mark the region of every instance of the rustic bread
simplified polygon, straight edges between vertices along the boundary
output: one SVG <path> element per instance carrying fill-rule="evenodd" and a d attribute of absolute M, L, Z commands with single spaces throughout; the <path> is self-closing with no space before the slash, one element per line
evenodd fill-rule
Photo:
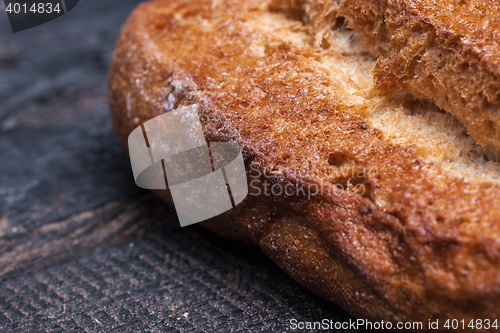
<path fill-rule="evenodd" d="M 207 141 L 232 141 L 241 145 L 251 185 L 247 198 L 237 208 L 201 224 L 218 234 L 256 244 L 297 281 L 321 296 L 342 306 L 354 316 L 375 320 L 422 321 L 451 318 L 468 320 L 472 318 L 495 319 L 500 316 L 500 169 L 498 163 L 484 159 L 484 150 L 468 135 L 458 121 L 433 105 L 415 100 L 401 93 L 388 97 L 378 90 L 370 72 L 378 63 L 371 50 L 368 54 L 362 33 L 347 29 L 335 13 L 331 14 L 327 41 L 319 41 L 312 24 L 303 18 L 303 13 L 278 6 L 275 1 L 199 0 L 166 0 L 141 4 L 128 20 L 118 41 L 110 74 L 110 103 L 114 127 L 124 145 L 133 129 L 154 117 L 184 105 L 197 105 Z M 267 195 L 263 192 L 266 181 L 273 186 L 292 188 L 294 194 Z M 157 191 L 158 195 L 171 202 L 168 191 Z M 322 188 L 314 195 L 300 189 Z"/>
<path fill-rule="evenodd" d="M 492 155 L 498 155 L 500 151 L 500 2 L 485 0 L 337 0 L 275 0 L 273 6 L 308 23 L 312 28 L 315 38 L 316 44 L 324 48 L 330 48 L 330 31 L 341 23 L 354 28 L 365 37 L 362 46 L 366 51 L 380 57 L 373 71 L 376 86 L 380 93 L 391 95 L 397 92 L 409 92 L 415 97 L 429 100 L 456 117 L 465 127 L 478 143 L 486 147 Z"/>

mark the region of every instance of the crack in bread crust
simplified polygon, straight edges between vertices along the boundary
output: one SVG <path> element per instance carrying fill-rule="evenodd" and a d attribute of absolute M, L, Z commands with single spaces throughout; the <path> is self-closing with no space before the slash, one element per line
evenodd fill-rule
<path fill-rule="evenodd" d="M 376 73 L 379 66 L 388 59 L 381 57 L 376 59 L 377 54 L 386 54 L 389 43 L 384 36 L 388 33 L 383 18 L 384 7 L 370 6 L 370 2 L 362 2 L 368 9 L 355 6 L 354 2 L 331 0 L 312 0 L 308 1 L 284 0 L 272 0 L 270 6 L 271 11 L 284 13 L 294 21 L 303 23 L 300 29 L 290 27 L 290 30 L 303 32 L 307 38 L 290 38 L 283 31 L 284 24 L 274 17 L 271 25 L 267 19 L 255 24 L 258 28 L 293 43 L 299 47 L 310 45 L 328 51 L 323 53 L 321 61 L 325 70 L 336 76 L 346 68 L 349 74 L 337 79 L 342 82 L 353 83 L 349 94 L 365 100 L 350 102 L 358 106 L 353 110 L 361 111 L 361 115 L 371 125 L 381 130 L 383 134 L 393 142 L 406 146 L 416 146 L 422 158 L 446 165 L 449 170 L 494 181 L 500 177 L 500 164 L 493 162 L 497 158 L 491 148 L 485 149 L 477 144 L 467 133 L 467 129 L 453 116 L 444 112 L 432 103 L 426 102 L 425 89 L 434 94 L 435 90 L 430 83 L 411 97 L 408 93 L 393 92 L 391 97 L 386 99 L 380 97 L 391 95 L 376 87 L 375 83 L 380 87 L 379 75 L 375 77 L 370 73 Z M 346 23 L 340 15 L 349 16 L 349 11 L 381 19 L 380 25 L 375 28 L 373 23 L 368 23 L 361 19 L 355 25 L 351 19 Z M 437 52 L 426 52 L 426 57 L 415 56 L 410 53 L 406 55 L 414 60 L 408 70 L 422 70 L 422 57 L 427 59 Z M 448 51 L 439 52 L 453 58 L 455 53 Z M 433 65 L 438 67 L 447 62 L 442 59 Z M 357 29 L 353 30 L 345 27 L 346 24 Z M 365 108 L 358 107 L 362 103 L 366 104 Z M 387 76 L 392 72 L 388 70 L 384 72 Z M 470 121 L 468 127 L 474 126 Z M 448 95 L 440 95 L 442 99 Z M 488 128 L 493 126 L 490 121 Z M 418 32 L 423 35 L 421 28 Z"/>
<path fill-rule="evenodd" d="M 266 179 L 272 184 L 299 186 L 323 186 L 325 191 L 309 198 L 301 194 L 294 196 L 250 196 L 237 208 L 208 222 L 204 226 L 224 236 L 259 244 L 273 260 L 298 281 L 330 301 L 338 303 L 355 316 L 383 320 L 419 320 L 455 318 L 493 318 L 499 316 L 500 254 L 500 210 L 497 195 L 500 186 L 494 183 L 458 176 L 433 162 L 422 160 L 415 147 L 398 145 L 385 138 L 352 109 L 364 107 L 354 104 L 344 82 L 335 82 L 319 63 L 324 51 L 307 45 L 300 47 L 271 34 L 263 34 L 248 18 L 268 14 L 268 3 L 243 4 L 235 1 L 172 1 L 157 1 L 140 5 L 125 25 L 117 45 L 110 74 L 110 103 L 114 127 L 124 146 L 130 132 L 137 126 L 154 117 L 183 105 L 197 104 L 205 135 L 209 141 L 235 141 L 243 148 L 247 170 L 258 170 L 259 187 Z M 359 195 L 351 185 L 342 190 L 336 185 L 359 182 L 371 188 L 365 196 Z M 346 171 L 357 167 L 378 171 L 358 178 Z M 170 203 L 168 191 L 157 193 Z"/>
<path fill-rule="evenodd" d="M 492 155 L 499 155 L 500 148 L 500 4 L 494 1 L 484 0 L 468 0 L 464 1 L 444 0 L 289 0 L 274 0 L 272 8 L 284 11 L 291 17 L 299 18 L 310 26 L 315 36 L 316 45 L 321 46 L 328 41 L 330 33 L 339 27 L 336 20 L 340 17 L 347 18 L 347 25 L 363 35 L 365 40 L 358 41 L 359 48 L 380 58 L 373 72 L 377 90 L 389 96 L 397 92 L 406 92 L 417 98 L 431 101 L 457 118 L 480 145 L 485 146 Z"/>
<path fill-rule="evenodd" d="M 485 146 L 494 153 L 500 152 L 500 29 L 500 6 L 498 2 L 485 0 L 454 1 L 450 0 L 431 1 L 427 0 L 346 0 L 339 12 L 352 20 L 354 26 L 370 38 L 376 38 L 387 51 L 379 61 L 374 71 L 377 88 L 389 95 L 397 91 L 406 91 L 416 97 L 430 100 L 446 111 L 457 117 L 479 144 Z"/>
<path fill-rule="evenodd" d="M 454 5 L 450 7 L 451 1 L 439 1 L 437 6 L 433 6 L 433 12 L 429 11 L 429 1 L 418 0 L 405 2 L 389 1 L 383 17 L 391 36 L 387 56 L 379 61 L 374 73 L 378 88 L 390 94 L 396 91 L 407 91 L 417 97 L 431 100 L 443 109 L 457 117 L 478 143 L 494 151 L 500 150 L 500 76 L 498 43 L 500 39 L 498 34 L 500 7 L 482 0 L 467 1 L 468 5 Z M 492 19 L 482 31 L 478 28 L 487 18 Z M 462 25 L 469 26 L 464 30 Z"/>

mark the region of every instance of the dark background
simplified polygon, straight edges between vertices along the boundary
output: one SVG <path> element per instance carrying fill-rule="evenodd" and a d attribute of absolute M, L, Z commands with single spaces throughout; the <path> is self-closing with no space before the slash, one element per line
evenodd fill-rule
<path fill-rule="evenodd" d="M 79 332 L 219 332 L 248 331 L 282 332 L 288 330 L 289 320 L 312 321 L 326 318 L 345 321 L 350 318 L 344 311 L 312 294 L 287 276 L 256 247 L 220 238 L 197 226 L 179 228 L 175 212 L 151 194 L 135 186 L 127 154 L 115 138 L 110 122 L 107 101 L 107 73 L 119 29 L 138 0 L 83 0 L 69 13 L 47 24 L 17 34 L 12 33 L 2 3 L 0 13 L 0 332 L 74 331 Z"/>

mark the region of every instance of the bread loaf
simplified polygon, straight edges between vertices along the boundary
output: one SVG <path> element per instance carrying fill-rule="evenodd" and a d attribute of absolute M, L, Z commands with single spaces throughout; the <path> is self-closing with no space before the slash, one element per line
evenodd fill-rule
<path fill-rule="evenodd" d="M 484 149 L 474 141 L 460 121 L 432 104 L 415 98 L 424 97 L 444 108 L 451 108 L 439 101 L 447 99 L 454 106 L 453 84 L 445 83 L 445 88 L 419 88 L 427 82 L 416 77 L 391 78 L 396 71 L 395 46 L 368 47 L 367 32 L 350 27 L 368 26 L 360 16 L 351 26 L 338 13 L 355 13 L 358 7 L 341 7 L 341 3 L 321 1 L 305 6 L 306 2 L 211 0 L 162 0 L 140 4 L 126 23 L 117 44 L 109 78 L 112 119 L 117 134 L 125 146 L 132 130 L 152 118 L 181 106 L 196 105 L 207 141 L 229 141 L 237 143 L 243 151 L 249 182 L 249 196 L 234 209 L 201 225 L 221 235 L 259 245 L 281 268 L 310 290 L 344 308 L 354 316 L 374 320 L 407 321 L 493 319 L 500 316 L 500 165 L 486 158 Z M 377 11 L 362 10 L 379 35 L 393 35 L 393 28 L 382 26 Z M 488 79 L 481 85 L 469 85 L 469 94 L 481 94 L 489 101 Z M 470 67 L 467 80 L 483 80 L 483 76 Z M 388 94 L 381 90 L 393 90 L 392 84 L 404 87 L 400 92 Z M 172 202 L 167 191 L 156 191 L 165 201 Z M 377 62 L 377 53 L 388 49 L 385 60 Z M 364 3 L 371 8 L 383 8 L 375 0 Z M 313 5 L 323 6 L 321 11 L 311 12 Z M 315 21 L 314 12 L 322 17 Z M 454 65 L 445 65 L 451 72 Z"/>

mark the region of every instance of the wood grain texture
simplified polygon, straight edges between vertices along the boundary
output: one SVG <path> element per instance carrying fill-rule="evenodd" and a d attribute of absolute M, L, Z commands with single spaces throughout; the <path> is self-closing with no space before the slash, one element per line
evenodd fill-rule
<path fill-rule="evenodd" d="M 258 332 L 285 331 L 291 318 L 302 320 L 319 320 L 323 318 L 346 321 L 350 317 L 340 309 L 305 290 L 285 274 L 254 246 L 240 244 L 215 236 L 196 226 L 180 229 L 174 212 L 153 195 L 134 186 L 128 156 L 119 144 L 111 128 L 107 103 L 107 71 L 119 28 L 138 1 L 126 0 L 90 0 L 82 2 L 68 14 L 45 25 L 13 35 L 4 12 L 0 12 L 0 332 L 222 332 L 245 331 Z"/>

